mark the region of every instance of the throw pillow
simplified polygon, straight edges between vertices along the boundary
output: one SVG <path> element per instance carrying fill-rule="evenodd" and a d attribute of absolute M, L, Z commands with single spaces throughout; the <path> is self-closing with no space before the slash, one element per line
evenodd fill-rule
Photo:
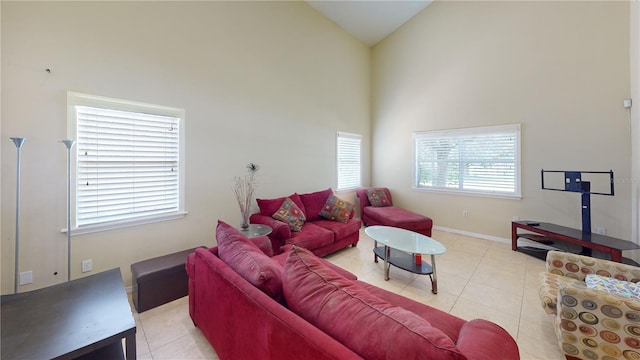
<path fill-rule="evenodd" d="M 288 307 L 300 316 L 365 358 L 374 360 L 383 359 L 465 359 L 452 340 L 425 319 L 407 310 L 390 304 L 350 280 L 346 279 L 327 267 L 312 254 L 301 251 L 294 247 L 285 262 L 283 280 L 283 289 Z"/>
<path fill-rule="evenodd" d="M 218 250 L 219 258 L 246 280 L 277 301 L 282 302 L 283 298 L 281 273 L 283 268 L 274 260 L 267 256 L 252 242 L 238 230 L 231 226 L 219 220 L 216 230 L 216 238 L 218 245 Z"/>
<path fill-rule="evenodd" d="M 384 189 L 380 188 L 367 189 L 367 196 L 369 201 L 372 206 L 377 207 L 383 207 L 390 206 L 391 204 L 386 194 Z"/>
<path fill-rule="evenodd" d="M 594 289 L 603 291 L 625 297 L 640 297 L 640 288 L 634 283 L 620 280 L 595 274 L 587 274 L 585 280 L 587 287 Z"/>
<path fill-rule="evenodd" d="M 338 221 L 343 223 L 347 223 L 353 211 L 354 207 L 352 203 L 342 200 L 338 198 L 334 195 L 330 195 L 327 199 L 322 210 L 320 212 L 320 216 L 330 220 Z"/>
<path fill-rule="evenodd" d="M 303 225 L 306 219 L 305 215 L 301 210 L 290 198 L 286 198 L 280 207 L 272 216 L 274 218 L 286 222 L 291 227 L 291 231 L 297 232 L 301 231 Z"/>

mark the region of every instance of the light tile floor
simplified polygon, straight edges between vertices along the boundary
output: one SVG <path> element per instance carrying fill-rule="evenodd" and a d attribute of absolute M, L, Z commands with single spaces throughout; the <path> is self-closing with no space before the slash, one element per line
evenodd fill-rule
<path fill-rule="evenodd" d="M 384 281 L 382 261 L 373 262 L 373 241 L 361 230 L 360 241 L 357 247 L 350 247 L 328 256 L 328 260 L 356 274 L 361 280 L 435 307 L 467 320 L 482 318 L 490 320 L 504 327 L 517 341 L 522 359 L 560 360 L 564 358 L 559 349 L 555 336 L 552 318 L 543 312 L 538 301 L 538 274 L 546 269 L 543 261 L 511 250 L 510 244 L 503 243 L 435 230 L 432 237 L 447 246 L 447 252 L 436 258 L 438 277 L 438 295 L 432 294 L 428 276 L 417 275 L 392 267 L 389 281 Z M 138 360 L 218 359 L 215 352 L 199 330 L 194 326 L 188 314 L 188 298 L 184 297 L 175 301 L 139 314 L 134 311 L 137 327 L 137 344 Z"/>

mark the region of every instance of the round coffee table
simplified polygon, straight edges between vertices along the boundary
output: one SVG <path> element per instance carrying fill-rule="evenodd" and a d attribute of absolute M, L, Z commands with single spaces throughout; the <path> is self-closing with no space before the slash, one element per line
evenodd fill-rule
<path fill-rule="evenodd" d="M 270 226 L 259 224 L 249 224 L 249 226 L 247 229 L 243 229 L 239 227 L 238 228 L 243 234 L 249 238 L 257 237 L 260 236 L 264 235 L 268 235 L 272 232 L 272 228 Z"/>
<path fill-rule="evenodd" d="M 365 233 L 374 240 L 374 261 L 377 261 L 378 257 L 384 259 L 385 280 L 389 280 L 389 269 L 391 265 L 410 272 L 422 275 L 429 275 L 431 281 L 433 294 L 437 294 L 437 278 L 435 256 L 446 253 L 446 247 L 434 239 L 418 233 L 404 229 L 385 226 L 370 226 L 365 229 Z M 422 254 L 430 255 L 431 259 L 431 264 L 422 261 Z M 377 246 L 381 242 L 384 246 Z"/>

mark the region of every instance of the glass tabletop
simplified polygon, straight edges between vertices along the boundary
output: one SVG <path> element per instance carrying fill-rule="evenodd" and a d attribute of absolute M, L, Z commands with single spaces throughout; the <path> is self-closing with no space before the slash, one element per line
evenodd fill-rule
<path fill-rule="evenodd" d="M 239 228 L 240 231 L 246 236 L 250 238 L 264 235 L 268 235 L 272 233 L 272 229 L 270 226 L 258 224 L 249 224 L 249 226 L 247 229 L 243 229 Z"/>
<path fill-rule="evenodd" d="M 391 248 L 410 253 L 434 255 L 444 254 L 446 251 L 446 247 L 434 239 L 418 233 L 404 229 L 385 226 L 370 226 L 365 229 L 365 233 L 374 240 Z"/>

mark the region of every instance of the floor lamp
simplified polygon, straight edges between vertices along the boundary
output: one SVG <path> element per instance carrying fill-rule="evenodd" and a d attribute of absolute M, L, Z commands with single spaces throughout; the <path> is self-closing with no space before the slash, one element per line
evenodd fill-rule
<path fill-rule="evenodd" d="M 67 276 L 69 282 L 71 278 L 71 150 L 75 143 L 75 141 L 70 139 L 62 140 L 67 149 L 67 234 L 68 256 L 68 265 Z"/>
<path fill-rule="evenodd" d="M 14 293 L 17 293 L 18 286 L 19 280 L 19 241 L 20 235 L 19 231 L 20 219 L 20 194 L 21 172 L 21 149 L 24 142 L 27 138 L 19 137 L 11 137 L 11 139 L 15 145 L 17 149 L 17 174 L 16 197 L 16 218 L 15 241 L 15 259 L 14 263 L 15 267 L 14 273 L 15 277 L 14 286 Z"/>

